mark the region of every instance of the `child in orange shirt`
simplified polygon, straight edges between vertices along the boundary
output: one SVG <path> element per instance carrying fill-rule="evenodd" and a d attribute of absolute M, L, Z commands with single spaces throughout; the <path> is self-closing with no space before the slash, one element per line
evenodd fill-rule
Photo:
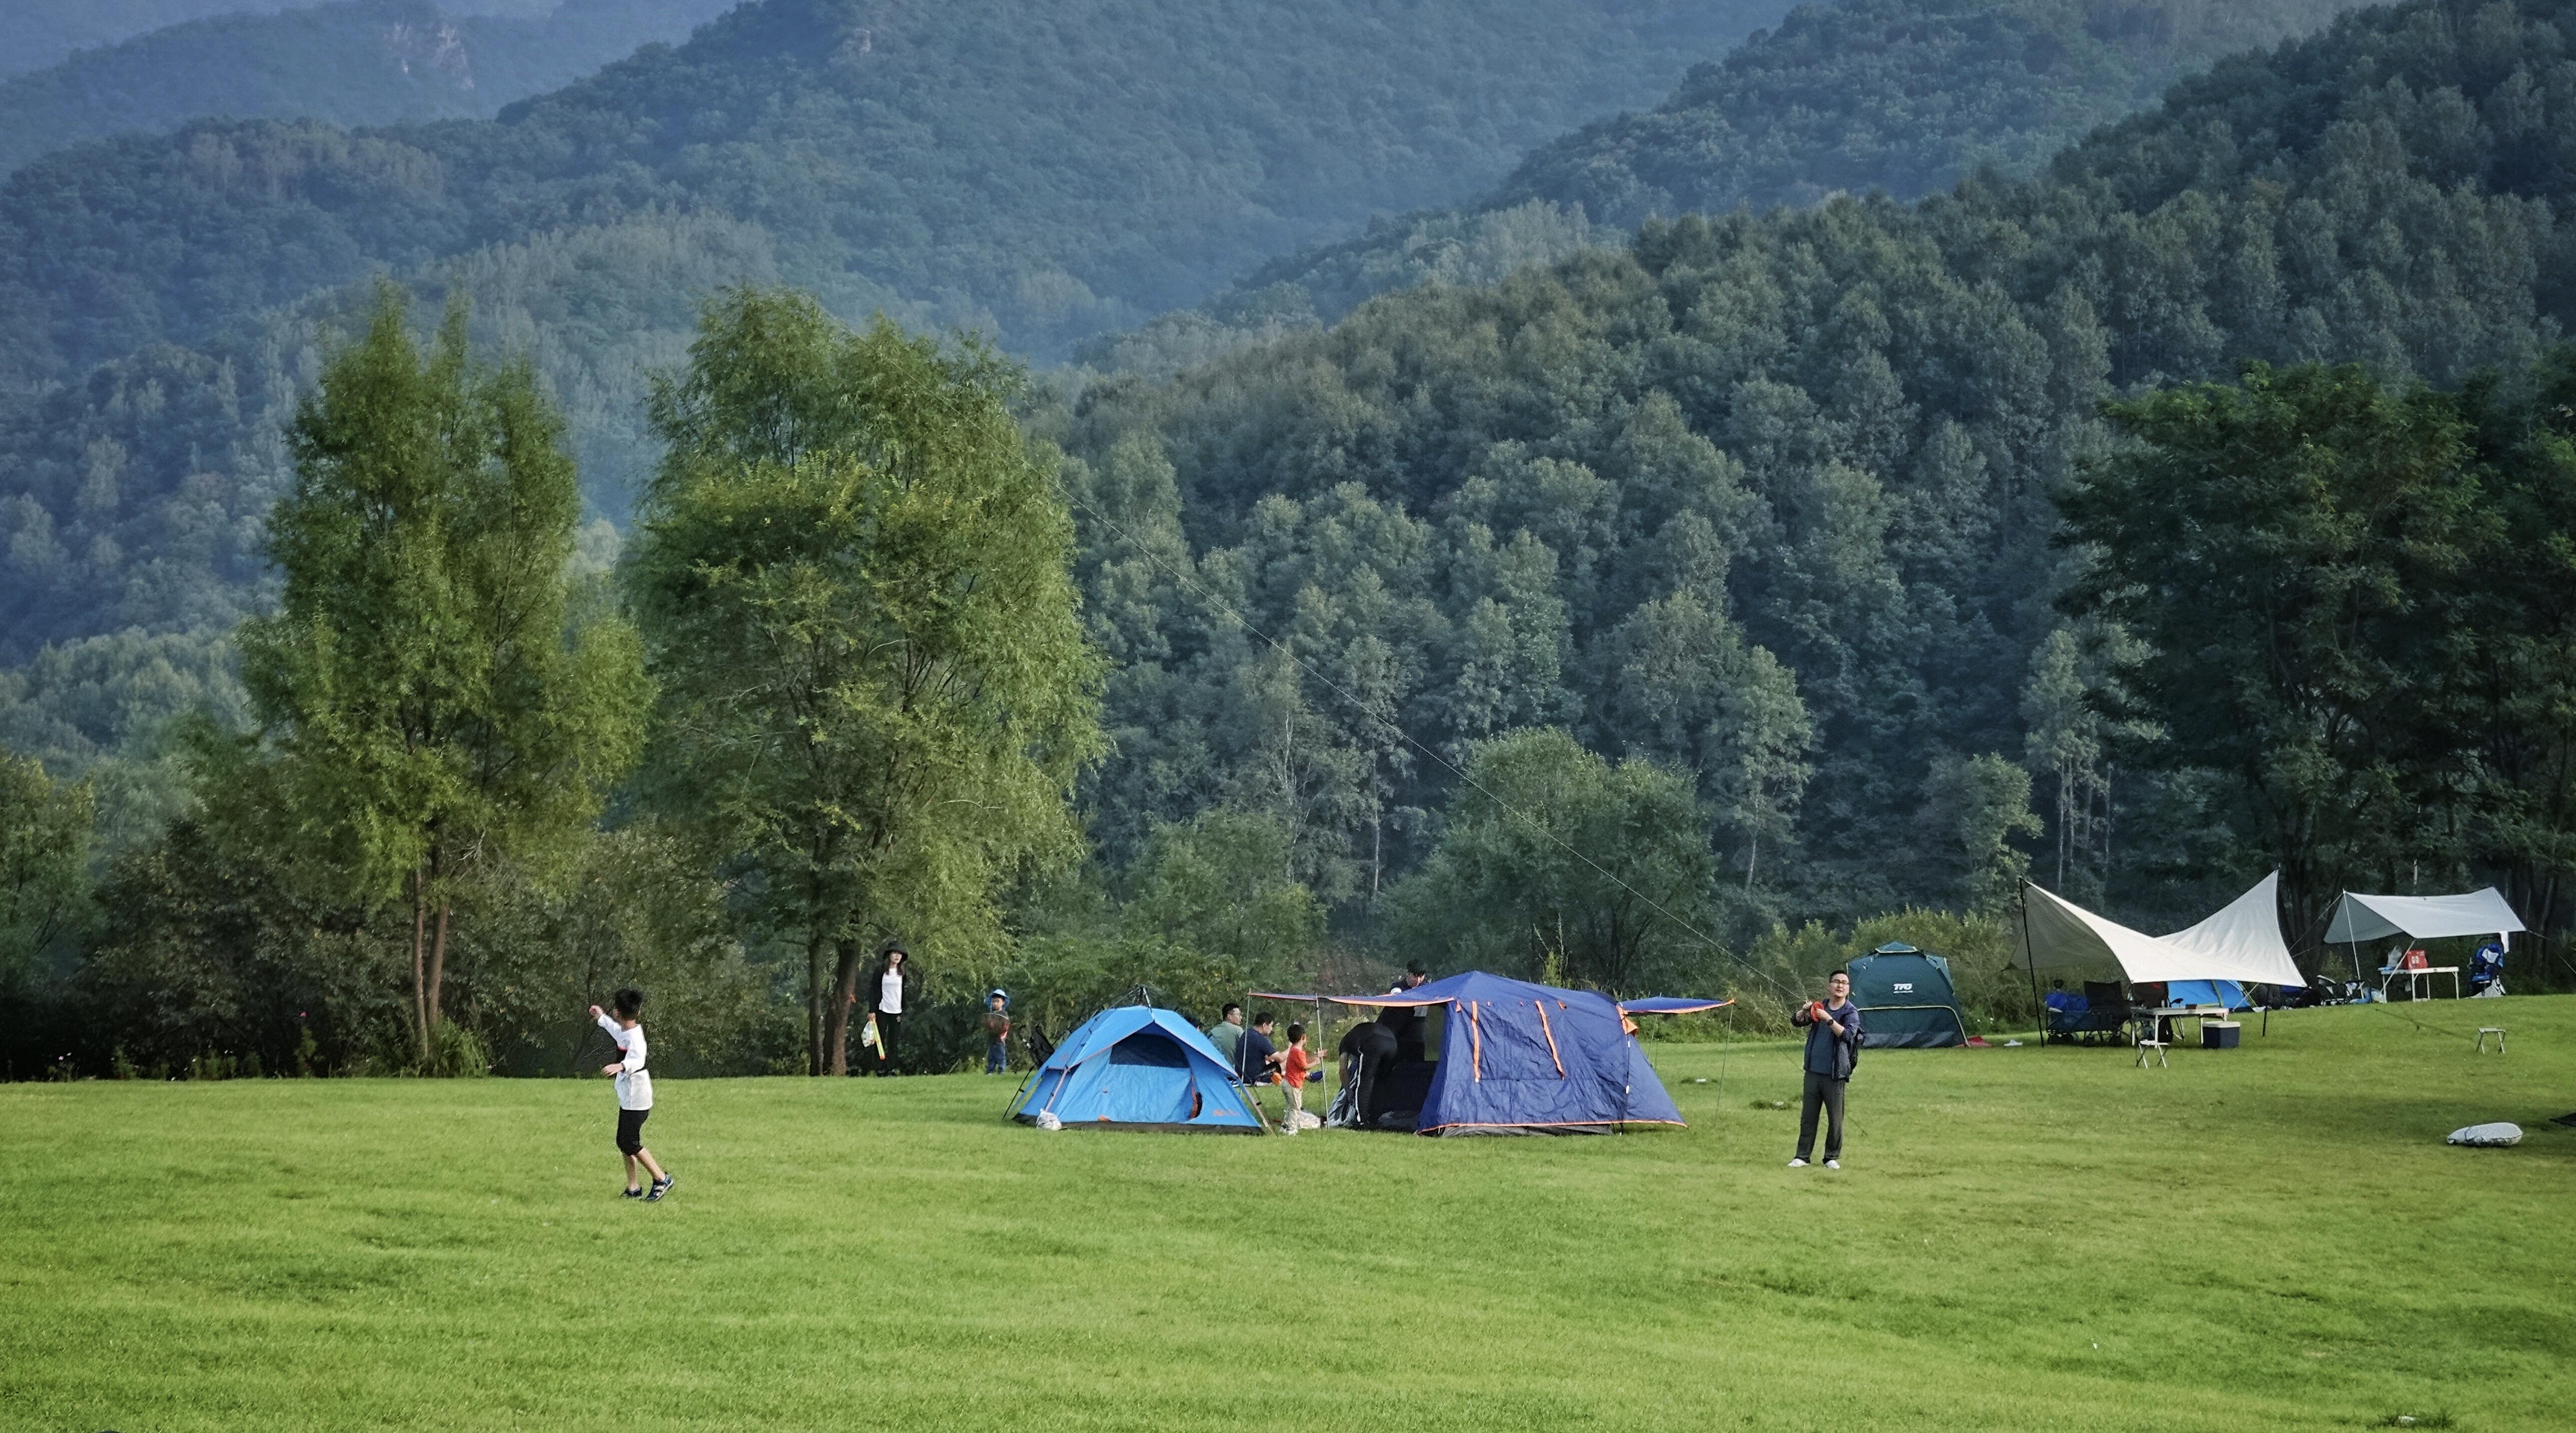
<path fill-rule="evenodd" d="M 1287 1048 L 1280 1057 L 1281 1081 L 1286 1094 L 1287 1112 L 1286 1123 L 1291 1133 L 1300 1127 L 1303 1110 L 1302 1099 L 1303 1088 L 1311 1072 L 1319 1068 L 1321 1063 L 1305 1046 L 1305 1029 L 1302 1023 L 1291 1023 L 1287 1028 Z"/>

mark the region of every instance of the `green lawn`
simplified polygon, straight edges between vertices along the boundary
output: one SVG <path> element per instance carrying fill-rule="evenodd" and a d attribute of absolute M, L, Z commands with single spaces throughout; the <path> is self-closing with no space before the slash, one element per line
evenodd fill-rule
<path fill-rule="evenodd" d="M 2576 1107 L 2576 997 L 2294 1013 L 2236 1053 L 2177 1052 L 2172 1069 L 2140 1071 L 2118 1050 L 1873 1052 L 1859 1071 L 1849 1169 L 1785 1170 L 1796 1115 L 1753 1106 L 1797 1093 L 1790 1046 L 1662 1047 L 1656 1056 L 1692 1127 L 1616 1138 L 1436 1140 L 1331 1132 L 1288 1138 L 1037 1132 L 998 1122 L 1005 1079 L 662 1081 L 649 1141 L 682 1181 L 663 1206 L 621 1202 L 604 1081 L 0 1085 L 0 1425 L 12 1429 L 580 1428 L 1291 1429 L 2122 1428 L 2363 1427 L 2408 1414 L 2466 1429 L 2567 1428 L 2576 1411 L 2576 1134 L 2546 1120 Z M 2512 1118 L 2530 1133 L 2509 1152 L 2445 1148 L 2451 1127 Z M 2511 1026 L 2510 1055 L 2472 1053 L 2475 1024 Z"/>

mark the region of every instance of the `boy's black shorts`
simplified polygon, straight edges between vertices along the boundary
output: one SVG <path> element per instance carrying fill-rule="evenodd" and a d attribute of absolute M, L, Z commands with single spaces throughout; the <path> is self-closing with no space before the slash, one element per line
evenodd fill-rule
<path fill-rule="evenodd" d="M 642 1149 L 641 1129 L 651 1111 L 647 1109 L 635 1110 L 620 1109 L 616 1138 L 616 1145 L 623 1153 L 632 1156 Z"/>

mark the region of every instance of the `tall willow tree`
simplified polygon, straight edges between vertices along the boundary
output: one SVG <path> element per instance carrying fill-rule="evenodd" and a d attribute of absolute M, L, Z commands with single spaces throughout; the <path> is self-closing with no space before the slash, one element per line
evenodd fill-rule
<path fill-rule="evenodd" d="M 810 1072 L 845 1069 L 849 1002 L 861 961 L 888 935 L 938 942 L 922 963 L 933 982 L 944 959 L 999 951 L 998 887 L 1032 865 L 1077 858 L 1082 840 L 1068 803 L 1078 772 L 1103 750 L 1097 717 L 1102 664 L 1084 636 L 1071 574 L 1073 534 L 1051 451 L 1031 447 L 1007 407 L 1016 375 L 981 350 L 908 337 L 888 323 L 850 332 L 802 293 L 733 291 L 708 309 L 685 372 L 657 387 L 651 418 L 670 450 L 647 494 L 626 574 L 662 693 L 651 767 L 655 797 L 706 837 L 737 872 L 768 934 L 805 952 Z"/>
<path fill-rule="evenodd" d="M 258 777 L 238 784 L 271 800 L 312 863 L 360 900 L 409 900 L 415 1035 L 425 1062 L 440 1022 L 449 928 L 460 883 L 504 857 L 541 868 L 571 848 L 598 814 L 603 788 L 633 765 L 649 695 L 633 628 L 578 601 L 569 566 L 580 507 L 575 466 L 561 448 L 562 426 L 524 361 L 487 369 L 470 361 L 462 307 L 454 309 L 425 353 L 412 339 L 404 296 L 387 285 L 362 339 L 333 359 L 291 430 L 297 484 L 269 517 L 269 552 L 285 578 L 280 610 L 242 627 L 243 675 L 261 731 L 247 752 Z"/>

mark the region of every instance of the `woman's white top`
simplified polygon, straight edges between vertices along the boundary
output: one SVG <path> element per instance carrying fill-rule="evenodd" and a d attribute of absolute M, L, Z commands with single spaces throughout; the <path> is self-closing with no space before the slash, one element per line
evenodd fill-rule
<path fill-rule="evenodd" d="M 644 1031 L 640 1024 L 631 1029 L 623 1028 L 611 1017 L 603 1014 L 598 1021 L 622 1051 L 621 1067 L 615 1078 L 616 1093 L 620 1110 L 650 1110 L 653 1104 L 652 1084 L 646 1065 L 648 1052 Z"/>
<path fill-rule="evenodd" d="M 881 991 L 876 1009 L 884 1013 L 898 1015 L 902 1013 L 903 978 L 899 970 L 891 970 L 881 977 Z"/>

